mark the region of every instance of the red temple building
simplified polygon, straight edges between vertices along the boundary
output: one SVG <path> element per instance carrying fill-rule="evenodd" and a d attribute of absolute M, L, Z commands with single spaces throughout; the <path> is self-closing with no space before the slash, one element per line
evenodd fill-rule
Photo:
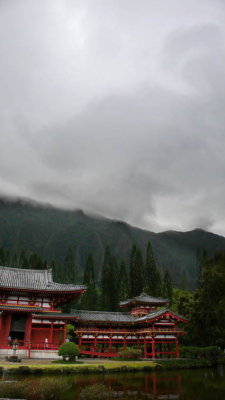
<path fill-rule="evenodd" d="M 188 321 L 168 309 L 168 300 L 164 299 L 152 297 L 143 292 L 140 296 L 121 302 L 119 306 L 129 308 L 130 312 L 112 312 L 90 311 L 73 310 L 72 314 L 78 318 L 74 321 L 75 325 L 75 332 L 79 338 L 79 343 L 80 353 L 88 356 L 115 357 L 118 355 L 118 351 L 128 349 L 134 346 L 142 351 L 143 358 L 174 357 L 179 357 L 179 345 L 178 338 L 185 333 L 182 325 Z"/>
<path fill-rule="evenodd" d="M 130 310 L 125 312 L 113 312 L 73 310 L 69 313 L 61 312 L 61 306 L 72 302 L 80 297 L 87 288 L 81 285 L 54 283 L 51 270 L 35 270 L 0 267 L 0 357 L 12 356 L 13 352 L 13 344 L 18 343 L 17 355 L 22 358 L 57 358 L 58 349 L 66 339 L 66 326 L 68 322 L 74 324 L 74 329 L 81 354 L 93 357 L 116 357 L 120 349 L 128 349 L 134 346 L 142 351 L 143 358 L 172 357 L 179 357 L 179 347 L 178 338 L 185 333 L 182 325 L 188 321 L 168 309 L 168 300 L 149 296 L 144 293 L 132 299 L 121 302 L 120 306 Z"/>
<path fill-rule="evenodd" d="M 52 272 L 50 269 L 46 270 L 35 270 L 0 267 L 0 357 L 9 356 L 13 354 L 13 344 L 15 340 L 18 344 L 18 356 L 25 358 L 53 358 L 57 357 L 58 349 L 61 343 L 65 342 L 66 334 L 66 325 L 68 321 L 73 322 L 76 318 L 74 315 L 61 313 L 60 306 L 75 300 L 85 291 L 86 287 L 80 285 L 62 284 L 53 282 Z"/>

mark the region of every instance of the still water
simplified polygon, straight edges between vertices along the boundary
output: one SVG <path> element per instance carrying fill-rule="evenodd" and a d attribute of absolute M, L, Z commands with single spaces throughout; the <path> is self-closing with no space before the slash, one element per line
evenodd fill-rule
<path fill-rule="evenodd" d="M 85 386 L 98 383 L 102 383 L 111 389 L 111 398 L 131 400 L 137 399 L 172 400 L 225 400 L 225 370 L 223 366 L 219 366 L 214 369 L 202 369 L 179 371 L 161 371 L 145 373 L 131 373 L 104 375 L 91 375 L 69 376 L 58 377 L 57 379 L 62 379 L 70 384 L 70 389 L 63 394 L 62 400 L 82 400 L 80 394 Z M 40 378 L 29 377 L 25 380 L 29 380 L 31 384 L 35 384 Z"/>

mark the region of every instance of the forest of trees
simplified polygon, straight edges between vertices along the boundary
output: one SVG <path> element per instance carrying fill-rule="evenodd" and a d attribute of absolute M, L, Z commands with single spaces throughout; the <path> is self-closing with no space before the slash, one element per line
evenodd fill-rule
<path fill-rule="evenodd" d="M 111 252 L 109 246 L 106 245 L 100 281 L 96 283 L 94 260 L 91 251 L 87 259 L 82 282 L 87 286 L 87 290 L 75 307 L 88 310 L 118 311 L 120 301 L 139 295 L 144 291 L 151 296 L 167 298 L 170 300 L 170 309 L 188 319 L 189 323 L 185 328 L 187 333 L 182 339 L 183 344 L 202 346 L 215 345 L 225 348 L 225 289 L 225 254 L 217 252 L 211 259 L 204 250 L 197 250 L 196 265 L 198 272 L 198 286 L 194 293 L 185 290 L 185 282 L 178 288 L 173 287 L 171 276 L 167 269 L 162 277 L 156 263 L 151 243 L 148 242 L 144 261 L 141 252 L 134 243 L 131 249 L 129 265 L 122 259 L 119 265 L 116 258 Z M 54 280 L 63 283 L 77 283 L 75 263 L 72 248 L 68 248 L 64 263 L 56 266 L 54 260 L 44 260 L 36 253 L 30 253 L 29 257 L 22 249 L 19 255 L 15 253 L 11 255 L 9 250 L 0 246 L 0 265 L 20 268 L 43 269 L 49 266 L 53 269 Z"/>

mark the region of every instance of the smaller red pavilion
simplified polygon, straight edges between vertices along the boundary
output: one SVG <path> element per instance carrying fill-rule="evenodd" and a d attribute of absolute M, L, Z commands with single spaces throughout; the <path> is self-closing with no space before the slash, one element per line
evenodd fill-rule
<path fill-rule="evenodd" d="M 185 333 L 183 325 L 189 321 L 171 311 L 168 307 L 169 300 L 150 296 L 143 292 L 142 294 L 132 299 L 121 302 L 119 306 L 129 308 L 128 312 L 83 311 L 81 310 L 72 310 L 73 315 L 77 318 L 74 321 L 76 334 L 79 339 L 79 343 L 80 353 L 87 356 L 112 357 L 117 357 L 120 350 L 125 350 L 133 347 L 142 350 L 142 358 L 179 357 L 179 337 Z"/>

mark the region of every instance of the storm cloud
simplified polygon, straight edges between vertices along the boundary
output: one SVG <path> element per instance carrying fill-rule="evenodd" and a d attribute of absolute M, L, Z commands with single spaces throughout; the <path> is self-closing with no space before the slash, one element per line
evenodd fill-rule
<path fill-rule="evenodd" d="M 107 0 L 47 0 L 41 3 L 34 0 L 0 1 L 0 191 L 2 195 L 24 197 L 66 208 L 81 208 L 89 212 L 124 220 L 136 226 L 155 231 L 170 229 L 187 230 L 198 227 L 225 235 L 225 136 L 224 132 L 225 120 L 225 6 L 222 1 L 162 0 L 125 0 L 121 1 Z"/>

